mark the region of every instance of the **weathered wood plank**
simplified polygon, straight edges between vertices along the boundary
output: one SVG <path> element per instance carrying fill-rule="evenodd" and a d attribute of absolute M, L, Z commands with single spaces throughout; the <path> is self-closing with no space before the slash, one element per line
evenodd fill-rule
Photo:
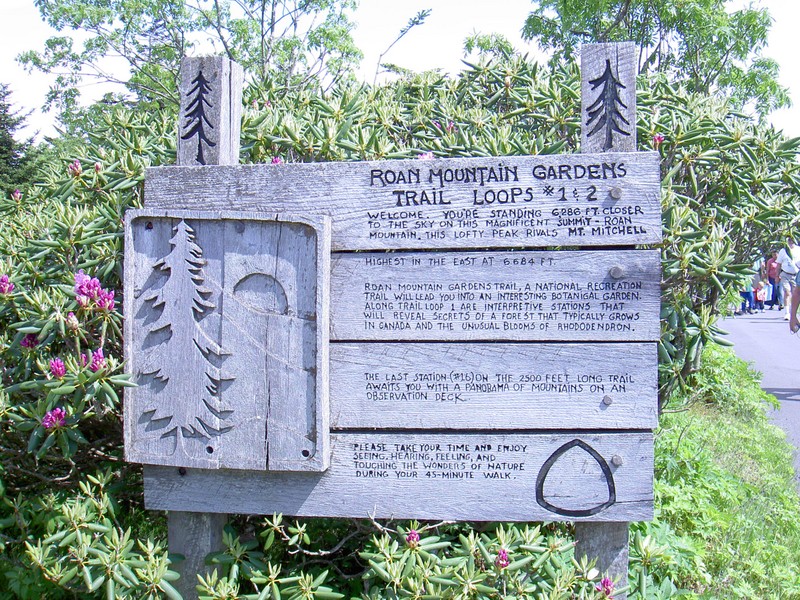
<path fill-rule="evenodd" d="M 642 152 L 455 159 L 239 166 L 148 169 L 145 184 L 145 204 L 152 208 L 168 207 L 246 210 L 332 216 L 332 246 L 334 250 L 510 247 L 587 246 L 657 243 L 661 238 L 661 213 L 658 153 Z"/>
<path fill-rule="evenodd" d="M 581 88 L 582 110 L 581 153 L 610 152 L 636 152 L 636 98 L 637 48 L 633 42 L 626 43 L 586 44 L 581 49 Z"/>
<path fill-rule="evenodd" d="M 279 513 L 304 516 L 528 521 L 565 519 L 603 521 L 643 520 L 652 518 L 652 434 L 648 432 L 626 433 L 568 432 L 497 435 L 478 433 L 416 435 L 396 433 L 333 433 L 330 470 L 320 474 L 190 470 L 183 476 L 175 468 L 145 467 L 146 507 L 154 509 L 261 514 Z"/>
<path fill-rule="evenodd" d="M 138 386 L 127 391 L 125 416 L 127 460 L 146 463 L 209 468 L 266 469 L 321 470 L 328 465 L 328 296 L 330 265 L 329 219 L 243 213 L 146 210 L 127 213 L 125 287 L 126 364 Z"/>
<path fill-rule="evenodd" d="M 657 354 L 655 344 L 562 344 L 394 343 L 338 343 L 331 346 L 331 426 L 336 429 L 440 429 L 444 430 L 533 429 L 652 429 L 657 426 Z"/>
<path fill-rule="evenodd" d="M 659 339 L 660 279 L 660 258 L 657 250 L 640 251 L 502 252 L 377 254 L 373 253 L 335 254 L 332 261 L 331 296 L 331 340 L 469 341 L 474 340 L 547 341 L 655 341 Z"/>
<path fill-rule="evenodd" d="M 179 90 L 181 101 L 177 155 L 179 165 L 185 166 L 200 165 L 236 165 L 239 161 L 242 83 L 243 77 L 241 66 L 223 57 L 183 58 L 181 65 Z"/>

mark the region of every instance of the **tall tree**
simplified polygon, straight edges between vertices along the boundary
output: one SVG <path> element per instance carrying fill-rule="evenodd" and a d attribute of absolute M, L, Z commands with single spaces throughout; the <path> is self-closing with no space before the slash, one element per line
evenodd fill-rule
<path fill-rule="evenodd" d="M 771 19 L 767 9 L 749 7 L 729 12 L 726 0 L 549 0 L 536 0 L 535 7 L 525 22 L 522 35 L 525 39 L 537 41 L 543 49 L 552 51 L 556 61 L 573 58 L 581 42 L 595 42 L 634 41 L 640 48 L 639 68 L 642 73 L 660 71 L 687 84 L 691 90 L 706 94 L 717 90 L 729 95 L 741 106 L 752 103 L 762 116 L 774 109 L 791 105 L 788 93 L 777 81 L 779 68 L 776 62 L 759 55 L 766 45 Z"/>
<path fill-rule="evenodd" d="M 347 14 L 357 6 L 355 0 L 124 0 L 36 0 L 42 17 L 51 26 L 66 33 L 79 32 L 84 40 L 80 48 L 69 34 L 48 38 L 44 50 L 24 52 L 20 58 L 27 67 L 58 75 L 48 97 L 48 103 L 68 114 L 76 103 L 79 84 L 92 81 L 117 84 L 138 100 L 148 100 L 177 106 L 177 81 L 180 59 L 192 51 L 222 53 L 241 64 L 250 77 L 257 81 L 270 80 L 280 86 L 292 86 L 315 82 L 325 86 L 345 76 L 361 56 L 350 35 L 353 25 Z"/>
<path fill-rule="evenodd" d="M 14 110 L 13 105 L 10 100 L 11 92 L 7 84 L 0 83 L 0 191 L 4 197 L 31 180 L 35 166 L 36 153 L 31 139 L 19 142 L 14 136 L 24 124 L 25 117 Z"/>

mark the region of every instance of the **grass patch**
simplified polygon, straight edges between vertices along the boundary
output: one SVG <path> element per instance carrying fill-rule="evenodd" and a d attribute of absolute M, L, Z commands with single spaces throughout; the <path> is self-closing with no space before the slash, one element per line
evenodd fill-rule
<path fill-rule="evenodd" d="M 769 423 L 764 409 L 775 400 L 759 388 L 760 377 L 728 349 L 712 346 L 706 350 L 702 368 L 685 391 L 675 397 L 662 417 L 656 440 L 656 520 L 642 529 L 670 548 L 658 574 L 704 598 L 800 598 L 800 501 L 795 484 L 791 448 L 782 431 Z M 671 407 L 678 407 L 677 412 L 668 412 Z"/>

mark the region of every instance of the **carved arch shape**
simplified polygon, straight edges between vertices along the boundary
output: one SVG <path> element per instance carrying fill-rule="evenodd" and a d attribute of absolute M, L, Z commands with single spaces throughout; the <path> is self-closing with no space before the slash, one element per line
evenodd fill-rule
<path fill-rule="evenodd" d="M 547 510 L 556 514 L 569 517 L 588 517 L 599 513 L 616 503 L 616 492 L 613 474 L 607 462 L 597 451 L 582 440 L 576 439 L 561 446 L 545 461 L 537 477 L 536 486 L 536 500 L 538 504 Z M 561 456 L 575 447 L 579 447 L 590 455 L 598 463 L 605 478 L 608 491 L 608 500 L 601 504 L 585 509 L 576 510 L 559 507 L 548 502 L 544 497 L 544 484 L 551 469 Z"/>
<path fill-rule="evenodd" d="M 271 314 L 288 315 L 289 307 L 286 291 L 279 281 L 272 276 L 264 273 L 257 272 L 246 275 L 234 285 L 233 292 L 234 298 L 243 306 L 252 311 L 264 314 Z"/>

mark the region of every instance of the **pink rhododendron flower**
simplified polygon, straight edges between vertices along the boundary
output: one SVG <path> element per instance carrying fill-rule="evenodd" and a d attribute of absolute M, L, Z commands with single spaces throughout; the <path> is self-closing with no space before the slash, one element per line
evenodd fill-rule
<path fill-rule="evenodd" d="M 655 149 L 659 149 L 661 144 L 664 142 L 665 138 L 662 134 L 655 134 L 653 137 L 653 145 Z"/>
<path fill-rule="evenodd" d="M 102 310 L 113 311 L 115 307 L 114 292 L 113 290 L 109 290 L 101 289 L 96 300 L 97 307 Z"/>
<path fill-rule="evenodd" d="M 448 133 L 452 133 L 458 130 L 453 122 L 454 121 L 449 121 L 446 130 Z"/>
<path fill-rule="evenodd" d="M 415 548 L 418 546 L 420 539 L 419 533 L 415 530 L 411 529 L 408 533 L 406 537 L 406 542 L 410 547 Z"/>
<path fill-rule="evenodd" d="M 495 562 L 495 566 L 500 569 L 506 569 L 510 564 L 510 560 L 506 549 L 501 548 L 498 552 Z"/>
<path fill-rule="evenodd" d="M 27 334 L 20 343 L 22 347 L 29 348 L 33 348 L 37 346 L 39 342 L 36 334 Z"/>
<path fill-rule="evenodd" d="M 284 162 L 282 158 L 278 156 L 272 157 L 271 164 L 281 164 Z"/>
<path fill-rule="evenodd" d="M 429 160 L 434 159 L 434 154 L 431 150 L 427 152 L 421 153 L 417 156 L 417 159 L 424 160 Z"/>
<path fill-rule="evenodd" d="M 80 354 L 80 359 L 81 367 L 86 367 L 88 360 L 87 355 L 83 353 Z"/>
<path fill-rule="evenodd" d="M 104 289 L 97 278 L 86 275 L 82 269 L 73 276 L 75 281 L 74 290 L 78 304 L 85 308 L 90 306 L 94 300 L 97 308 L 104 310 L 114 310 L 115 306 L 114 295 L 114 291 Z"/>
<path fill-rule="evenodd" d="M 80 328 L 80 324 L 77 318 L 73 312 L 69 312 L 66 319 L 65 318 L 65 323 L 68 329 L 72 331 L 76 331 Z"/>
<path fill-rule="evenodd" d="M 7 274 L 3 274 L 0 278 L 0 295 L 7 295 L 11 293 L 15 288 L 15 283 L 11 282 Z"/>
<path fill-rule="evenodd" d="M 66 414 L 63 408 L 58 407 L 47 412 L 42 420 L 42 426 L 46 429 L 51 429 L 57 427 L 63 427 L 66 423 Z"/>
<path fill-rule="evenodd" d="M 85 296 L 91 299 L 95 299 L 102 288 L 98 279 L 90 277 L 81 270 L 74 275 L 74 291 L 77 296 Z"/>
<path fill-rule="evenodd" d="M 98 348 L 96 351 L 92 352 L 91 358 L 90 371 L 96 372 L 107 367 L 107 362 L 104 356 L 102 348 Z"/>
<path fill-rule="evenodd" d="M 20 189 L 16 189 L 12 192 L 11 197 L 13 201 L 18 202 L 21 200 L 21 196 L 22 196 Z"/>
<path fill-rule="evenodd" d="M 103 167 L 102 164 L 103 163 L 97 162 L 94 163 L 94 170 L 96 171 L 94 172 L 99 174 L 102 170 Z"/>
<path fill-rule="evenodd" d="M 68 165 L 68 171 L 70 175 L 77 178 L 82 174 L 82 166 L 78 158 Z"/>
<path fill-rule="evenodd" d="M 596 591 L 601 592 L 610 600 L 613 600 L 614 583 L 610 578 L 604 577 L 599 584 L 595 586 Z"/>
<path fill-rule="evenodd" d="M 66 374 L 66 368 L 64 362 L 59 358 L 57 357 L 50 360 L 50 371 L 53 376 L 60 379 Z"/>

